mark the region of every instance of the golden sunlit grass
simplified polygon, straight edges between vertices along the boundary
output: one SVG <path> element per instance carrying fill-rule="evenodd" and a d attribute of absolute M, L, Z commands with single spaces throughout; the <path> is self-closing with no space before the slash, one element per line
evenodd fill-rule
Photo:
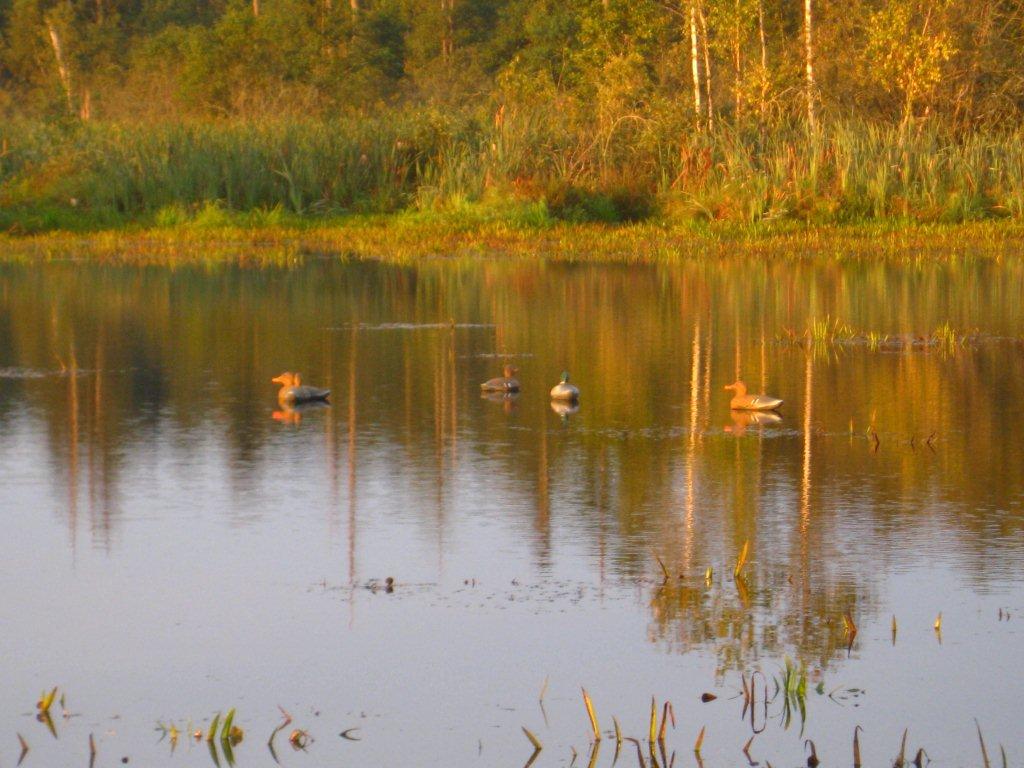
<path fill-rule="evenodd" d="M 1024 244 L 1024 224 L 970 223 L 950 226 L 922 225 L 901 227 L 870 225 L 819 229 L 800 226 L 739 226 L 727 223 L 678 226 L 644 223 L 610 227 L 606 225 L 559 223 L 543 228 L 526 228 L 490 221 L 466 224 L 438 219 L 417 220 L 398 217 L 354 217 L 334 222 L 314 222 L 304 226 L 249 227 L 230 223 L 211 228 L 137 228 L 81 234 L 60 231 L 24 236 L 0 235 L 0 258 L 7 261 L 82 258 L 109 262 L 175 265 L 189 263 L 237 263 L 251 266 L 296 264 L 311 256 L 370 259 L 404 263 L 429 258 L 534 258 L 578 262 L 664 263 L 684 259 L 717 260 L 741 252 L 753 258 L 891 259 L 914 263 L 930 259 L 960 259 L 967 255 L 988 258 L 1013 257 Z"/>
<path fill-rule="evenodd" d="M 987 338 L 977 332 L 955 328 L 947 321 L 929 333 L 901 332 L 886 332 L 875 329 L 859 329 L 844 321 L 827 315 L 823 318 L 811 318 L 802 332 L 787 327 L 775 339 L 779 342 L 808 348 L 829 347 L 863 347 L 872 352 L 912 350 L 937 351 L 947 354 L 953 354 L 966 347 L 973 346 Z M 852 421 L 849 431 L 853 432 Z"/>

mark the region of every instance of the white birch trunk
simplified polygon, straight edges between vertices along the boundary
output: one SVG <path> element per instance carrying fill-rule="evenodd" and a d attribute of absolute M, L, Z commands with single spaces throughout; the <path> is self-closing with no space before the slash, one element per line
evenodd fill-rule
<path fill-rule="evenodd" d="M 58 31 L 51 21 L 47 21 L 47 28 L 57 64 L 58 72 L 65 95 L 69 112 L 74 113 L 71 75 L 64 56 L 62 45 Z"/>
<path fill-rule="evenodd" d="M 734 91 L 735 112 L 737 121 L 741 118 L 743 109 L 742 76 L 742 63 L 741 40 L 742 36 L 740 0 L 735 0 L 734 6 L 736 15 L 734 29 L 734 66 L 735 70 Z"/>
<path fill-rule="evenodd" d="M 804 36 L 805 58 L 805 72 L 807 96 L 807 116 L 809 127 L 813 130 L 817 130 L 817 112 L 816 108 L 817 92 L 814 71 L 813 36 L 813 15 L 812 0 L 804 0 Z"/>
<path fill-rule="evenodd" d="M 698 38 L 697 19 L 695 2 L 691 0 L 689 17 L 691 52 L 691 68 L 693 83 L 693 96 L 694 112 L 697 129 L 700 129 L 702 117 L 702 104 Z"/>
<path fill-rule="evenodd" d="M 709 130 L 713 128 L 714 120 L 714 115 L 712 97 L 712 74 L 709 47 L 708 29 L 706 19 L 701 7 L 698 3 L 697 11 L 703 37 L 703 47 L 704 71 L 705 88 L 707 115 L 707 125 Z"/>
<path fill-rule="evenodd" d="M 761 67 L 760 78 L 760 95 L 759 112 L 762 123 L 765 117 L 768 81 L 766 37 L 764 19 L 764 5 L 763 0 L 759 0 L 758 5 L 758 26 L 760 45 L 760 63 Z"/>

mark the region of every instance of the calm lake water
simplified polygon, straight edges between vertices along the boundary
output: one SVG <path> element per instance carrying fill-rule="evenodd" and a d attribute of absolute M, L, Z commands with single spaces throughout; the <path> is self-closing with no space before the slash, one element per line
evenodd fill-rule
<path fill-rule="evenodd" d="M 246 738 L 233 749 L 238 766 L 273 766 L 267 740 L 286 709 L 294 722 L 276 736 L 277 756 L 285 766 L 522 766 L 533 751 L 521 725 L 545 743 L 535 766 L 588 765 L 592 738 L 579 687 L 587 687 L 607 736 L 616 716 L 625 734 L 646 741 L 651 698 L 674 703 L 665 756 L 680 766 L 697 765 L 692 745 L 704 726 L 704 766 L 747 765 L 743 745 L 760 765 L 803 766 L 811 738 L 824 764 L 850 764 L 856 724 L 865 765 L 892 765 L 906 727 L 908 761 L 923 746 L 936 766 L 981 766 L 976 718 L 994 765 L 1024 761 L 1020 706 L 1024 698 L 1024 263 L 971 259 L 912 262 L 753 260 L 644 267 L 500 261 L 427 261 L 414 267 L 315 259 L 294 268 L 139 268 L 62 263 L 0 265 L 0 570 L 5 588 L 0 605 L 0 765 L 18 761 L 20 733 L 31 747 L 23 766 L 88 765 L 91 733 L 102 765 L 206 766 L 213 758 L 186 735 L 233 707 Z M 725 387 L 739 373 L 753 388 L 785 399 L 780 421 L 754 424 L 732 416 Z M 281 411 L 270 379 L 285 369 L 332 390 L 330 407 Z M 897 341 L 797 345 L 789 339 L 826 317 Z M 482 399 L 478 385 L 509 361 L 519 366 L 523 392 L 515 399 Z M 558 414 L 547 394 L 565 368 L 583 392 L 577 413 Z M 60 686 L 70 718 L 54 703 L 56 738 L 32 715 L 41 690 Z M 806 697 L 776 691 L 788 661 L 806 672 Z M 972 337 L 960 345 L 910 343 L 944 326 Z M 758 671 L 752 722 L 740 682 Z M 611 766 L 616 744 L 606 737 L 592 765 Z M 293 727 L 314 738 L 303 754 L 287 744 Z M 174 752 L 157 723 L 183 731 Z M 636 747 L 626 742 L 618 764 L 637 765 Z M 739 582 L 732 570 L 746 541 L 749 554 Z M 844 614 L 859 628 L 850 643 Z"/>

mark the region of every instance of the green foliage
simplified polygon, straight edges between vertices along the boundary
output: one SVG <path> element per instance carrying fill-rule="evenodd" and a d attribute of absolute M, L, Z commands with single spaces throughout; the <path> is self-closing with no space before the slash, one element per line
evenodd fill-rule
<path fill-rule="evenodd" d="M 956 50 L 949 25 L 941 24 L 941 14 L 950 12 L 957 0 L 927 0 L 923 2 L 900 2 L 888 3 L 871 15 L 868 26 L 868 43 L 866 54 L 873 63 L 873 74 L 885 90 L 902 95 L 904 119 L 910 119 L 916 104 L 934 91 L 947 73 L 944 66 L 955 56 Z"/>

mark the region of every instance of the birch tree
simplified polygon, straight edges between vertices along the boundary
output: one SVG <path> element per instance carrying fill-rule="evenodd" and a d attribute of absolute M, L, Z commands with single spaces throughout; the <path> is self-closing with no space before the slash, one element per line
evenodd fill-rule
<path fill-rule="evenodd" d="M 814 64 L 813 10 L 811 0 L 804 0 L 803 28 L 804 46 L 804 59 L 805 81 L 807 108 L 807 120 L 809 128 L 813 131 L 817 131 L 817 88 L 815 79 Z"/>

